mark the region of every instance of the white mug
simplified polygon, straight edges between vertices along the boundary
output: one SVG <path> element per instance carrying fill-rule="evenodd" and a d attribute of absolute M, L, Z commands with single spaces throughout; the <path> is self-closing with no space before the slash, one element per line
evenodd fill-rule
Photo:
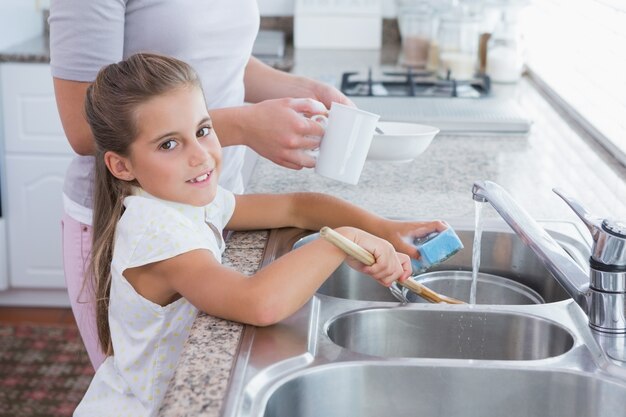
<path fill-rule="evenodd" d="M 315 151 L 317 160 L 315 168 L 315 172 L 323 176 L 350 184 L 357 184 L 365 162 L 378 120 L 380 116 L 360 109 L 333 102 L 327 118 L 321 115 L 312 116 L 312 120 L 316 121 L 325 127 L 325 132 L 320 143 L 319 151 Z"/>

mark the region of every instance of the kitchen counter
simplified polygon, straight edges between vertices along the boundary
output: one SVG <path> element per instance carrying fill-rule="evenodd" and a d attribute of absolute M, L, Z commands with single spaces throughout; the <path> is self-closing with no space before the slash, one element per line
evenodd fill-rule
<path fill-rule="evenodd" d="M 4 50 L 0 51 L 0 62 L 42 63 L 49 63 L 50 59 L 49 41 L 47 37 L 42 35 L 12 46 Z"/>
<path fill-rule="evenodd" d="M 383 216 L 428 219 L 473 218 L 474 203 L 471 197 L 472 182 L 476 180 L 492 180 L 503 186 L 536 219 L 578 220 L 568 207 L 550 189 L 559 187 L 585 204 L 592 213 L 603 216 L 626 219 L 626 169 L 583 133 L 575 129 L 573 123 L 554 110 L 527 78 L 518 85 L 496 87 L 499 94 L 515 97 L 534 124 L 528 137 L 502 136 L 437 136 L 427 150 L 410 164 L 367 162 L 358 186 L 350 186 L 317 176 L 311 170 L 293 171 L 279 167 L 265 160 L 258 160 L 248 188 L 249 192 L 319 191 L 339 196 L 369 209 Z M 219 416 L 243 325 L 200 314 L 195 322 L 161 410 L 163 416 Z M 393 65 L 397 58 L 397 48 L 386 48 L 379 52 L 311 51 L 293 51 L 293 72 L 335 83 L 341 71 Z M 268 235 L 267 231 L 236 233 L 229 239 L 223 263 L 251 275 L 258 267 Z M 0 62 L 50 62 L 47 40 L 42 36 L 0 52 Z M 489 206 L 482 213 L 489 218 L 498 216 Z"/>
<path fill-rule="evenodd" d="M 528 137 L 502 136 L 437 136 L 427 150 L 411 163 L 367 162 L 358 185 L 352 186 L 329 180 L 315 174 L 310 170 L 294 171 L 279 167 L 265 160 L 258 160 L 247 192 L 275 192 L 316 191 L 336 195 L 367 208 L 383 216 L 429 219 L 473 218 L 475 207 L 470 194 L 474 180 L 491 180 L 503 186 L 536 219 L 578 221 L 567 205 L 550 190 L 559 187 L 585 204 L 592 213 L 602 216 L 626 219 L 626 169 L 583 133 L 572 127 L 572 123 L 554 110 L 528 79 L 524 79 L 516 86 L 498 86 L 499 94 L 515 97 L 534 123 Z M 163 416 L 199 415 L 204 416 L 218 416 L 228 384 L 228 379 L 242 329 L 241 325 L 200 314 L 195 323 L 161 410 Z M 249 274 L 257 269 L 267 237 L 267 232 L 235 233 L 226 248 L 225 263 Z M 343 70 L 354 69 L 354 63 L 372 59 L 368 53 L 336 53 L 337 57 L 322 59 L 321 52 L 296 53 L 294 72 L 325 78 L 343 64 Z M 393 53 L 384 52 L 374 57 L 374 63 L 393 63 Z M 489 205 L 482 211 L 485 217 L 499 217 Z M 356 62 L 355 55 L 364 60 Z"/>

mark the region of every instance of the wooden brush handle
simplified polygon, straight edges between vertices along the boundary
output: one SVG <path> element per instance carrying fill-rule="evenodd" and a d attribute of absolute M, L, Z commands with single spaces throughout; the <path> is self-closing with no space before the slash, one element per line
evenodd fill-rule
<path fill-rule="evenodd" d="M 342 250 L 347 254 L 365 265 L 370 266 L 375 263 L 375 258 L 371 253 L 357 244 L 330 228 L 325 226 L 320 231 L 320 236 Z M 464 302 L 453 298 L 441 295 L 409 277 L 405 282 L 396 281 L 401 285 L 407 288 L 426 300 L 435 303 L 463 304 Z"/>
<path fill-rule="evenodd" d="M 370 266 L 375 263 L 375 258 L 371 253 L 357 244 L 330 228 L 326 226 L 320 230 L 320 235 L 325 239 L 346 253 L 365 265 Z"/>

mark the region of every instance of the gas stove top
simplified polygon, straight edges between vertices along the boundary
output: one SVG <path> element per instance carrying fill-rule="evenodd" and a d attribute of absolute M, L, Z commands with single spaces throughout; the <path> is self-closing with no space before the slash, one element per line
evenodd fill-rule
<path fill-rule="evenodd" d="M 446 97 L 479 98 L 490 95 L 491 83 L 488 75 L 482 75 L 470 80 L 457 80 L 452 78 L 442 79 L 437 77 L 432 71 L 416 71 L 409 68 L 405 70 L 384 71 L 373 76 L 370 68 L 366 74 L 355 72 L 343 73 L 341 83 L 341 91 L 348 96 L 407 97 Z"/>
<path fill-rule="evenodd" d="M 364 72 L 346 72 L 342 74 L 340 89 L 360 108 L 379 114 L 384 121 L 414 122 L 438 127 L 445 134 L 528 134 L 531 123 L 514 99 L 494 97 L 491 90 L 491 83 L 488 76 L 479 76 L 470 80 L 439 79 L 433 72 L 410 70 L 390 70 L 375 73 L 370 69 Z"/>

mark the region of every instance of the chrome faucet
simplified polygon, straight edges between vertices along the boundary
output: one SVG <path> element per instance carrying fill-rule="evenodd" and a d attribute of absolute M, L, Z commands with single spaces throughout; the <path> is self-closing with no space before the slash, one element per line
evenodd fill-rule
<path fill-rule="evenodd" d="M 591 216 L 581 204 L 557 189 L 552 190 L 565 201 L 582 220 L 591 233 L 593 240 L 589 276 L 581 269 L 555 240 L 523 209 L 512 198 L 501 186 L 489 181 L 477 181 L 473 187 L 473 200 L 481 202 L 489 202 L 527 246 L 531 248 L 562 286 L 588 316 L 590 328 L 600 332 L 617 335 L 626 333 L 626 223 Z"/>

